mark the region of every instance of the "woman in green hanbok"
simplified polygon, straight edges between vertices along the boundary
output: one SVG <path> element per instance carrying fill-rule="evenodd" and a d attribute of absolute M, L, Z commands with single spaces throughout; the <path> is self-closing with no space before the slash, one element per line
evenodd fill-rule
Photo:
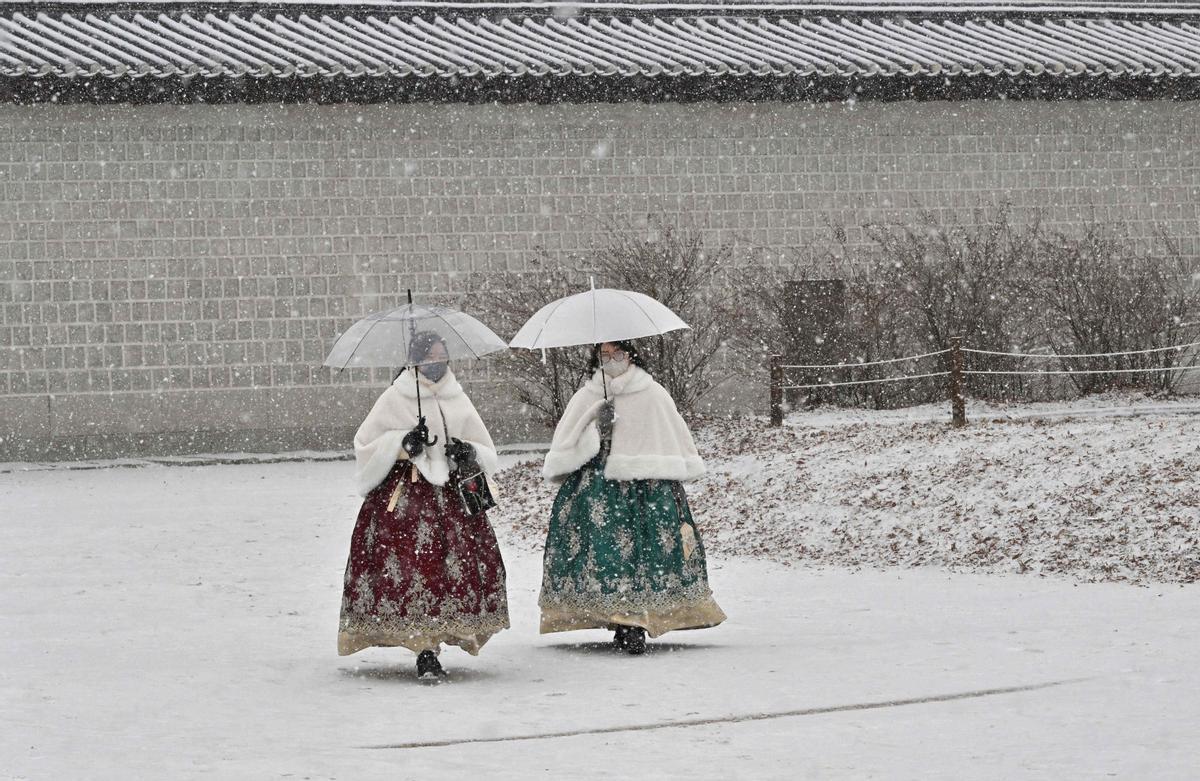
<path fill-rule="evenodd" d="M 653 638 L 669 631 L 716 626 L 726 618 L 709 589 L 703 545 L 681 483 L 701 476 L 705 470 L 688 429 L 669 394 L 642 368 L 635 346 L 628 342 L 598 344 L 593 351 L 593 376 L 570 400 L 558 425 L 543 470 L 545 478 L 561 483 L 552 511 L 544 557 L 543 583 L 540 598 L 542 633 L 603 627 L 614 631 L 614 646 L 635 655 L 644 652 L 646 634 Z"/>

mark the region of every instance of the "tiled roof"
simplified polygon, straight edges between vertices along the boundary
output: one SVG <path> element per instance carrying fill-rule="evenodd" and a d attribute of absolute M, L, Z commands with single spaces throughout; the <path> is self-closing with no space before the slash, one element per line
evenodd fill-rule
<path fill-rule="evenodd" d="M 874 77 L 1047 76 L 1200 78 L 1200 17 L 1166 5 L 1137 7 L 1139 15 L 1120 15 L 1075 5 L 1042 12 L 1025 3 L 1019 15 L 932 3 L 933 12 L 898 11 L 896 5 L 860 6 L 825 4 L 822 11 L 781 4 L 770 6 L 669 6 L 589 5 L 584 13 L 562 13 L 538 3 L 492 4 L 410 4 L 401 9 L 339 5 L 294 7 L 210 6 L 207 13 L 161 4 L 148 7 L 57 4 L 54 11 L 37 11 L 39 4 L 0 4 L 0 77 L 34 77 L 130 79 L 245 77 L 268 80 L 319 77 L 437 79 L 568 76 L 602 80 L 617 77 Z"/>

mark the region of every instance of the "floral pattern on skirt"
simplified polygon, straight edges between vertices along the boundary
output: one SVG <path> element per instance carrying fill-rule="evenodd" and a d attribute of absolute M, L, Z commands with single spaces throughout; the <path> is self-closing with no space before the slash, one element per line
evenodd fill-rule
<path fill-rule="evenodd" d="M 610 481 L 604 478 L 602 454 L 566 478 L 553 504 L 544 558 L 540 600 L 542 633 L 591 628 L 610 628 L 620 625 L 643 627 L 652 638 L 673 630 L 716 626 L 726 618 L 709 589 L 704 548 L 680 482 L 663 480 Z"/>
<path fill-rule="evenodd" d="M 455 473 L 448 484 L 440 488 L 425 481 L 407 461 L 398 461 L 385 480 L 364 499 L 351 539 L 351 547 L 345 574 L 338 643 L 338 655 L 347 655 L 372 646 L 402 646 L 414 651 L 438 650 L 441 644 L 456 645 L 474 655 L 493 634 L 509 627 L 504 566 L 496 539 L 485 512 L 467 516 L 454 489 Z"/>

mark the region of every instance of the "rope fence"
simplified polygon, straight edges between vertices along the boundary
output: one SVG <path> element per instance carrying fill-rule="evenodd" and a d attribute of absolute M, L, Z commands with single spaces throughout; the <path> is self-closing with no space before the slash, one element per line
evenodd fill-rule
<path fill-rule="evenodd" d="M 962 348 L 963 353 L 1020 358 L 1065 360 L 1088 358 L 1114 357 L 1143 354 L 1153 354 L 1174 351 L 1178 352 L 1193 348 L 1200 347 L 1200 342 L 1142 350 L 1104 353 L 1068 354 L 1023 353 L 991 351 L 968 348 Z"/>
<path fill-rule="evenodd" d="M 964 356 L 969 354 L 996 357 L 1063 361 L 1180 352 L 1200 347 L 1200 342 L 1141 350 L 1104 353 L 1054 354 L 989 351 L 963 347 L 961 337 L 951 337 L 949 348 L 917 355 L 855 363 L 817 364 L 783 364 L 781 356 L 770 356 L 770 408 L 771 426 L 783 425 L 783 391 L 827 389 L 851 386 L 877 385 L 944 377 L 948 378 L 947 389 L 952 408 L 952 421 L 955 426 L 966 426 L 964 378 L 968 376 L 1050 376 L 1147 374 L 1157 372 L 1186 372 L 1200 371 L 1200 365 L 1146 367 L 1142 368 L 999 370 L 969 369 L 964 366 Z M 789 385 L 784 382 L 785 370 L 833 372 L 918 361 L 949 354 L 949 370 L 864 379 L 815 382 Z"/>
<path fill-rule="evenodd" d="M 821 383 L 797 385 L 783 385 L 782 390 L 795 390 L 804 389 L 827 388 L 873 384 L 879 384 L 921 379 L 944 376 L 949 376 L 950 372 L 945 371 L 916 375 L 908 375 L 893 377 L 861 380 Z"/>
<path fill-rule="evenodd" d="M 941 355 L 948 353 L 950 349 L 945 349 L 919 355 L 890 359 L 856 363 L 848 363 L 817 365 L 782 365 L 781 368 L 786 369 L 848 369 L 913 361 Z"/>
<path fill-rule="evenodd" d="M 1087 375 L 1110 374 L 1131 374 L 1157 372 L 1184 372 L 1200 370 L 1200 366 L 1187 366 L 1185 367 L 1152 367 L 1128 369 L 1062 370 L 1040 370 L 1018 371 L 994 370 L 965 370 L 962 374 L 969 375 Z"/>

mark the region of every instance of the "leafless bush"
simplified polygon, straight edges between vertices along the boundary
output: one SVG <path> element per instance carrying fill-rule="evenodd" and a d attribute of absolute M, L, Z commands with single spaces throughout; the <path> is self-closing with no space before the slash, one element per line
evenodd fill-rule
<path fill-rule="evenodd" d="M 930 213 L 922 214 L 917 225 L 866 225 L 867 234 L 875 244 L 868 284 L 873 283 L 900 313 L 887 324 L 909 334 L 910 348 L 923 353 L 949 349 L 951 337 L 961 336 L 965 344 L 982 351 L 1007 352 L 1023 341 L 1026 317 L 1019 289 L 1013 283 L 1036 241 L 1038 226 L 1016 226 L 1011 220 L 1011 209 L 1006 203 L 992 209 L 976 208 L 967 223 L 955 217 L 942 224 Z M 1000 399 L 1022 398 L 1024 390 L 1020 377 L 997 375 L 974 375 L 967 377 L 967 392 L 974 397 Z M 1006 370 L 1011 362 L 997 356 L 971 355 L 973 368 L 985 370 Z M 939 357 L 939 370 L 949 370 L 949 355 Z"/>
<path fill-rule="evenodd" d="M 661 302 L 688 323 L 691 328 L 637 341 L 651 372 L 671 395 L 685 418 L 697 413 L 700 401 L 717 386 L 723 346 L 733 338 L 742 316 L 739 299 L 731 294 L 734 253 L 731 243 L 709 246 L 698 229 L 676 227 L 658 220 L 642 232 L 626 224 L 611 224 L 609 241 L 591 254 L 587 261 L 607 286 L 641 292 Z"/>
<path fill-rule="evenodd" d="M 690 329 L 636 340 L 650 372 L 672 395 L 682 415 L 696 415 L 700 401 L 718 385 L 723 345 L 728 341 L 739 318 L 736 302 L 730 296 L 729 272 L 733 265 L 733 245 L 708 246 L 698 230 L 677 227 L 658 220 L 643 228 L 618 223 L 608 225 L 608 241 L 589 252 L 563 262 L 541 251 L 530 272 L 489 274 L 473 281 L 464 303 L 504 333 L 515 333 L 530 316 L 554 299 L 586 290 L 591 277 L 598 287 L 611 287 L 644 293 L 668 306 L 690 325 Z M 496 368 L 519 401 L 535 411 L 548 426 L 555 425 L 569 399 L 587 375 L 588 348 L 539 351 L 514 350 L 511 361 L 496 363 Z"/>
<path fill-rule="evenodd" d="M 1172 237 L 1160 228 L 1150 249 L 1137 247 L 1122 226 L 1108 227 L 1093 219 L 1078 232 L 1048 231 L 1039 236 L 1039 252 L 1033 255 L 1022 284 L 1029 299 L 1041 305 L 1037 309 L 1045 343 L 1057 354 L 1081 354 L 1089 357 L 1062 360 L 1062 369 L 1097 373 L 1068 375 L 1080 393 L 1087 394 L 1120 388 L 1168 392 L 1175 391 L 1185 374 L 1164 369 L 1195 364 L 1197 354 L 1158 349 L 1193 342 L 1200 338 L 1200 286 L 1197 282 L 1200 271 L 1194 259 L 1184 257 Z"/>
<path fill-rule="evenodd" d="M 1009 283 L 1032 242 L 1032 229 L 1013 226 L 1007 204 L 991 210 L 978 208 L 967 221 L 955 219 L 943 224 L 931 213 L 922 214 L 916 223 L 873 223 L 862 226 L 870 245 L 850 247 L 843 227 L 831 224 L 831 238 L 822 249 L 806 248 L 797 255 L 807 259 L 758 274 L 753 293 L 762 303 L 758 309 L 759 333 L 778 344 L 784 355 L 805 355 L 804 345 L 794 345 L 788 334 L 793 322 L 805 313 L 791 311 L 782 291 L 783 281 L 839 277 L 846 285 L 845 325 L 837 331 L 836 359 L 851 366 L 788 378 L 801 384 L 864 380 L 947 371 L 948 355 L 917 362 L 855 368 L 854 363 L 870 363 L 949 349 L 951 336 L 963 336 L 966 342 L 983 350 L 1007 351 L 1020 342 L 1025 319 L 1021 313 L 1020 291 Z M 944 377 L 901 382 L 857 385 L 809 394 L 811 399 L 890 407 L 926 402 L 946 397 Z M 967 391 L 976 397 L 1011 398 L 1022 395 L 1021 381 L 999 381 L 991 376 L 972 376 Z M 974 355 L 976 368 L 999 369 L 1003 360 Z"/>
<path fill-rule="evenodd" d="M 859 284 L 858 271 L 844 262 L 848 255 L 845 232 L 837 226 L 830 226 L 832 241 L 807 246 L 776 263 L 760 263 L 741 272 L 733 291 L 741 312 L 734 341 L 742 355 L 756 357 L 760 368 L 766 367 L 770 355 L 781 355 L 787 360 L 803 359 L 815 363 L 872 360 L 876 357 L 877 340 L 870 336 L 897 332 L 879 326 L 895 309 L 875 305 L 878 297 L 872 297 L 875 287 Z M 831 331 L 817 334 L 814 329 L 801 327 L 812 314 L 789 286 L 806 285 L 815 290 L 831 282 L 844 282 L 848 315 L 841 324 L 830 318 Z M 833 391 L 820 390 L 786 391 L 785 398 L 790 405 L 802 404 L 810 406 L 826 401 L 855 403 L 864 399 L 864 385 Z M 838 369 L 824 373 L 790 368 L 786 373 L 786 384 L 809 384 L 849 378 L 857 369 Z"/>
<path fill-rule="evenodd" d="M 967 218 L 941 220 L 928 212 L 912 223 L 865 224 L 866 246 L 849 246 L 844 230 L 834 224 L 825 246 L 799 248 L 795 256 L 804 260 L 759 270 L 745 296 L 758 302 L 748 334 L 789 356 L 806 355 L 805 345 L 794 344 L 796 313 L 783 293 L 785 281 L 841 278 L 846 285 L 846 320 L 839 330 L 835 361 L 867 363 L 949 349 L 951 336 L 962 336 L 967 347 L 993 352 L 1109 353 L 1151 349 L 1200 340 L 1200 278 L 1195 260 L 1185 257 L 1170 236 L 1160 230 L 1153 251 L 1140 250 L 1122 231 L 1093 219 L 1077 233 L 1046 230 L 1039 213 L 1023 224 L 1014 223 L 1009 205 L 977 209 Z M 967 393 L 977 398 L 1023 400 L 1059 395 L 1073 386 L 1081 394 L 1116 388 L 1168 391 L 1176 389 L 1186 375 L 1159 369 L 1196 364 L 1197 352 L 1169 351 L 1148 354 L 1086 358 L 1065 362 L 1061 368 L 1105 372 L 1092 375 L 1071 375 L 1070 381 L 1052 375 L 985 374 L 967 375 Z M 808 394 L 808 400 L 891 407 L 945 399 L 946 379 L 940 378 L 851 386 Z M 949 370 L 947 355 L 918 362 L 793 374 L 787 382 L 801 384 L 874 379 Z M 1045 369 L 1045 363 L 1000 355 L 970 353 L 966 362 L 971 371 L 1013 372 Z"/>
<path fill-rule="evenodd" d="M 586 282 L 586 276 L 574 268 L 557 263 L 543 254 L 533 258 L 530 271 L 477 275 L 468 281 L 463 307 L 482 316 L 494 330 L 507 337 L 516 333 L 524 323 L 544 305 L 555 299 L 580 292 Z M 560 418 L 567 403 L 587 375 L 587 348 L 557 348 L 545 351 L 511 350 L 508 360 L 497 361 L 493 367 L 516 400 L 530 408 L 544 425 L 552 428 Z"/>
<path fill-rule="evenodd" d="M 797 342 L 795 301 L 785 295 L 784 282 L 841 279 L 846 287 L 846 317 L 825 349 L 832 363 L 869 363 L 948 349 L 952 336 L 962 336 L 967 347 L 994 352 L 1110 353 L 1143 350 L 1200 341 L 1200 278 L 1195 260 L 1184 256 L 1170 236 L 1160 230 L 1153 251 L 1141 249 L 1120 230 L 1093 219 L 1075 233 L 1047 230 L 1038 214 L 1018 225 L 1006 203 L 945 221 L 928 212 L 912 223 L 876 223 L 862 226 L 866 245 L 850 245 L 843 229 L 831 224 L 829 241 L 796 250 L 789 262 L 745 264 L 729 244 L 707 246 L 701 232 L 656 221 L 646 226 L 609 225 L 605 243 L 565 263 L 542 252 L 529 273 L 488 274 L 468 297 L 469 306 L 509 335 L 549 300 L 585 290 L 591 275 L 597 285 L 636 290 L 660 300 L 693 326 L 690 330 L 639 340 L 651 371 L 671 393 L 684 415 L 696 415 L 702 400 L 731 370 L 764 376 L 767 355 L 810 356 L 814 348 Z M 1115 388 L 1173 391 L 1185 375 L 1160 369 L 1196 364 L 1198 352 L 1166 351 L 1148 354 L 1085 358 L 1065 362 L 1061 368 L 1104 372 L 1074 376 L 969 375 L 966 392 L 977 399 L 1029 400 L 1072 391 L 1086 393 Z M 495 364 L 518 398 L 552 427 L 586 374 L 587 349 L 514 352 L 512 360 Z M 894 407 L 945 399 L 945 376 L 884 384 L 873 383 L 798 394 L 792 399 Z M 841 368 L 788 376 L 790 385 L 862 380 L 947 371 L 947 355 L 917 362 Z M 971 352 L 968 369 L 1005 372 L 1043 369 L 1046 363 Z"/>

